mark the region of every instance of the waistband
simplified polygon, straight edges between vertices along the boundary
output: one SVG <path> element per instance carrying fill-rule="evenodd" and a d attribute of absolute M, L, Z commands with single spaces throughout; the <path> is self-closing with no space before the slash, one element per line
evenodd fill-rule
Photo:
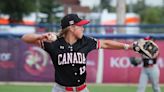
<path fill-rule="evenodd" d="M 70 92 L 74 91 L 76 92 L 77 91 L 81 91 L 86 88 L 87 84 L 86 86 L 86 83 L 85 83 L 81 85 L 76 87 L 65 87 L 66 92 L 67 91 L 72 91 Z"/>
<path fill-rule="evenodd" d="M 146 68 L 155 66 L 154 65 L 154 64 L 151 64 L 144 66 Z"/>

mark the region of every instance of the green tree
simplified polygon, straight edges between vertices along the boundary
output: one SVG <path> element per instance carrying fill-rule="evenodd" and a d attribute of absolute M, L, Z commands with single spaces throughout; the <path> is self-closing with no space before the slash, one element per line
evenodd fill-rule
<path fill-rule="evenodd" d="M 147 7 L 145 10 L 140 13 L 141 18 L 142 22 L 142 23 L 149 24 L 157 24 L 161 23 L 160 19 L 161 21 L 161 9 L 157 7 Z"/>
<path fill-rule="evenodd" d="M 134 6 L 133 10 L 135 13 L 139 13 L 140 15 L 140 12 L 144 11 L 145 7 L 146 9 L 145 0 L 138 0 L 136 4 L 134 4 L 133 8 Z"/>
<path fill-rule="evenodd" d="M 110 12 L 114 12 L 115 8 L 111 6 L 111 0 L 101 0 L 101 1 L 100 5 L 101 9 L 106 9 Z"/>
<path fill-rule="evenodd" d="M 160 19 L 161 23 L 164 23 L 164 16 L 163 18 L 164 14 L 164 0 L 163 1 L 163 6 L 159 9 L 161 9 L 161 18 L 160 16 L 161 20 Z"/>
<path fill-rule="evenodd" d="M 40 7 L 39 8 L 40 12 L 44 13 L 48 15 L 47 22 L 48 23 L 52 24 L 55 20 L 55 23 L 58 18 L 55 16 L 53 15 L 60 11 L 57 9 L 61 6 L 60 5 L 57 0 L 40 0 Z"/>
<path fill-rule="evenodd" d="M 47 20 L 46 18 L 46 23 L 52 24 L 57 23 L 59 23 L 60 20 L 61 19 L 56 16 L 54 15 L 57 13 L 62 11 L 64 11 L 60 9 L 61 7 L 59 6 L 61 6 L 58 2 L 60 1 L 58 0 L 39 0 L 40 4 L 39 11 L 48 15 Z M 47 31 L 53 31 L 52 27 L 48 27 Z"/>
<path fill-rule="evenodd" d="M 8 0 L 0 0 L 0 9 L 1 13 L 9 15 L 9 19 L 10 23 L 18 23 L 22 21 L 23 17 L 24 16 L 29 14 L 33 11 L 35 10 L 35 4 L 34 2 L 33 4 L 34 0 L 12 0 L 14 1 Z"/>
<path fill-rule="evenodd" d="M 163 14 L 164 10 L 163 11 L 162 7 L 158 7 L 148 6 L 145 5 L 145 0 L 138 0 L 138 1 L 135 5 L 134 3 L 133 11 L 138 14 L 139 14 L 141 19 L 141 23 L 148 24 L 157 24 L 164 23 L 163 21 L 164 19 L 163 20 L 164 12 Z"/>

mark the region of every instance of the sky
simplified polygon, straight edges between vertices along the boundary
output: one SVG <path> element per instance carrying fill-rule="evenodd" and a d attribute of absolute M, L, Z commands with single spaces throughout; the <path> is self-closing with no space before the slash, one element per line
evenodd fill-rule
<path fill-rule="evenodd" d="M 99 5 L 100 1 L 101 0 L 80 0 L 82 6 L 88 6 L 92 8 L 94 7 L 92 6 L 96 6 Z M 162 6 L 164 0 L 145 0 L 146 2 L 146 4 L 154 6 Z M 134 3 L 135 3 L 139 0 L 126 0 L 127 3 L 131 3 L 129 2 Z M 112 0 L 112 5 L 116 6 L 114 5 L 116 5 L 116 1 L 118 0 Z"/>
<path fill-rule="evenodd" d="M 154 6 L 160 6 L 158 5 L 162 6 L 163 2 L 162 4 L 163 0 L 145 0 L 146 2 L 146 4 Z M 135 3 L 139 0 L 126 0 L 127 3 L 131 3 L 129 2 L 134 3 Z M 116 1 L 118 0 L 112 0 L 113 4 L 116 4 Z"/>
<path fill-rule="evenodd" d="M 93 8 L 95 6 L 96 6 L 100 4 L 100 0 L 79 0 L 82 6 L 90 6 L 88 7 Z"/>
<path fill-rule="evenodd" d="M 162 6 L 164 2 L 164 0 L 146 0 L 146 3 L 149 4 L 158 6 L 158 5 Z"/>

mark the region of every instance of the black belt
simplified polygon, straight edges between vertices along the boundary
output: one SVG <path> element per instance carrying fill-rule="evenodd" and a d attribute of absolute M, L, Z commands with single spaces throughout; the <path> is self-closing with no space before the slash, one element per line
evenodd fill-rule
<path fill-rule="evenodd" d="M 144 68 L 153 67 L 154 64 L 150 64 L 143 67 L 146 67 Z"/>

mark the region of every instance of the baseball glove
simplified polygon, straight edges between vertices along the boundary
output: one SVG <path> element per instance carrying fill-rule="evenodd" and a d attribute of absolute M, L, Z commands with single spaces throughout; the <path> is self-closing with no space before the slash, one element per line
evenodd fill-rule
<path fill-rule="evenodd" d="M 142 61 L 142 60 L 138 58 L 138 59 L 134 57 L 130 57 L 129 60 L 131 64 L 135 66 L 139 65 Z"/>
<path fill-rule="evenodd" d="M 133 43 L 133 50 L 137 52 L 150 58 L 150 59 L 158 57 L 157 56 L 157 55 L 159 52 L 158 46 L 152 41 L 150 40 L 145 40 L 141 39 Z"/>

